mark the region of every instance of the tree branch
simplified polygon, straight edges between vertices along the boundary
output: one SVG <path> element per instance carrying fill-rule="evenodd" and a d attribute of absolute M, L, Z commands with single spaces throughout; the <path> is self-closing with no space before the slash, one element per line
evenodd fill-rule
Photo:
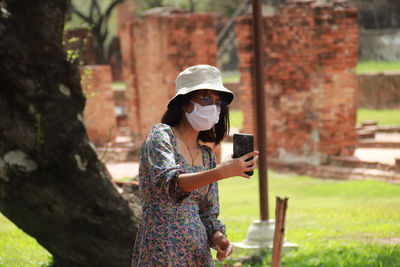
<path fill-rule="evenodd" d="M 107 27 L 109 18 L 113 9 L 119 4 L 123 3 L 126 0 L 114 0 L 109 6 L 106 11 L 104 15 L 100 18 L 99 19 L 100 26 L 100 30 L 105 27 L 104 37 L 106 37 L 108 33 L 108 29 Z"/>
<path fill-rule="evenodd" d="M 93 24 L 93 21 L 91 17 L 88 17 L 86 16 L 82 13 L 72 4 L 71 5 L 72 11 L 79 17 L 90 25 Z"/>
<path fill-rule="evenodd" d="M 95 4 L 93 3 L 97 0 L 92 0 L 91 3 L 89 15 L 89 16 L 93 21 L 93 15 Z"/>
<path fill-rule="evenodd" d="M 114 0 L 107 9 L 105 13 L 105 17 L 106 17 L 108 21 L 108 17 L 112 14 L 111 13 L 115 6 L 119 4 L 124 2 L 126 0 Z"/>
<path fill-rule="evenodd" d="M 97 1 L 98 0 L 92 0 L 92 2 L 97 13 L 98 18 L 100 18 L 102 15 L 100 7 Z"/>

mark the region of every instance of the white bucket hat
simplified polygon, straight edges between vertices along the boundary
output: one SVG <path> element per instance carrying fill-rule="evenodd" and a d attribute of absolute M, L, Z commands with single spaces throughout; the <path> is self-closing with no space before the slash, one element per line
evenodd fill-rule
<path fill-rule="evenodd" d="M 175 99 L 182 95 L 185 95 L 193 91 L 205 89 L 212 90 L 225 93 L 226 97 L 225 101 L 229 104 L 231 103 L 234 97 L 234 93 L 228 89 L 223 86 L 221 74 L 219 70 L 216 67 L 208 65 L 195 65 L 197 66 L 192 66 L 179 73 L 176 80 L 176 95 L 169 101 L 168 106 L 169 107 Z"/>

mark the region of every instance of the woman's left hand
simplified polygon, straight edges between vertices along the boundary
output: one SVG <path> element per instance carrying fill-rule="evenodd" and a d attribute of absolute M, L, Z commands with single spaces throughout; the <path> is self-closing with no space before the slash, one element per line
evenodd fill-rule
<path fill-rule="evenodd" d="M 221 261 L 228 257 L 232 254 L 233 250 L 233 247 L 229 240 L 226 237 L 226 236 L 219 231 L 218 231 L 214 233 L 212 238 L 212 242 L 215 246 L 217 251 L 217 258 L 220 262 Z"/>

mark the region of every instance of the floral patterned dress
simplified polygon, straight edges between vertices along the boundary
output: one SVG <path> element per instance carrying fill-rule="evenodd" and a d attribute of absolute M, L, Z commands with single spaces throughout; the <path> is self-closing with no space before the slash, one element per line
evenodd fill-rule
<path fill-rule="evenodd" d="M 139 176 L 139 188 L 143 206 L 143 217 L 137 233 L 132 262 L 132 266 L 214 266 L 210 250 L 211 245 L 210 238 L 214 231 L 219 230 L 225 234 L 225 227 L 217 218 L 219 214 L 218 189 L 218 183 L 213 183 L 188 193 L 177 187 L 178 174 L 197 172 L 210 169 L 216 166 L 215 154 L 206 146 L 201 146 L 201 150 L 204 166 L 192 166 L 185 161 L 182 155 L 178 154 L 176 137 L 169 125 L 159 123 L 153 127 L 142 146 L 140 159 Z"/>

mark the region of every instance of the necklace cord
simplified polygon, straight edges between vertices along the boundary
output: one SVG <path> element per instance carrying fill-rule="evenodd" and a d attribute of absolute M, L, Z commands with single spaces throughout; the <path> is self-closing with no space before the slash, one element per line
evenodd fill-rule
<path fill-rule="evenodd" d="M 191 164 L 192 168 L 194 165 L 195 161 L 197 158 L 200 152 L 200 148 L 197 152 L 194 158 L 193 155 L 188 145 L 187 146 L 187 142 L 186 142 L 183 134 L 179 132 L 179 134 L 182 138 L 182 140 L 184 143 L 190 155 L 192 163 Z M 197 142 L 196 143 L 197 145 Z"/>
<path fill-rule="evenodd" d="M 189 147 L 183 137 L 182 135 L 182 137 L 183 141 L 186 146 L 186 147 L 189 152 L 192 162 L 191 164 L 193 168 L 195 162 L 195 158 L 196 160 L 199 154 L 200 150 L 200 149 L 198 150 L 196 155 L 195 156 L 194 158 L 193 155 Z"/>

